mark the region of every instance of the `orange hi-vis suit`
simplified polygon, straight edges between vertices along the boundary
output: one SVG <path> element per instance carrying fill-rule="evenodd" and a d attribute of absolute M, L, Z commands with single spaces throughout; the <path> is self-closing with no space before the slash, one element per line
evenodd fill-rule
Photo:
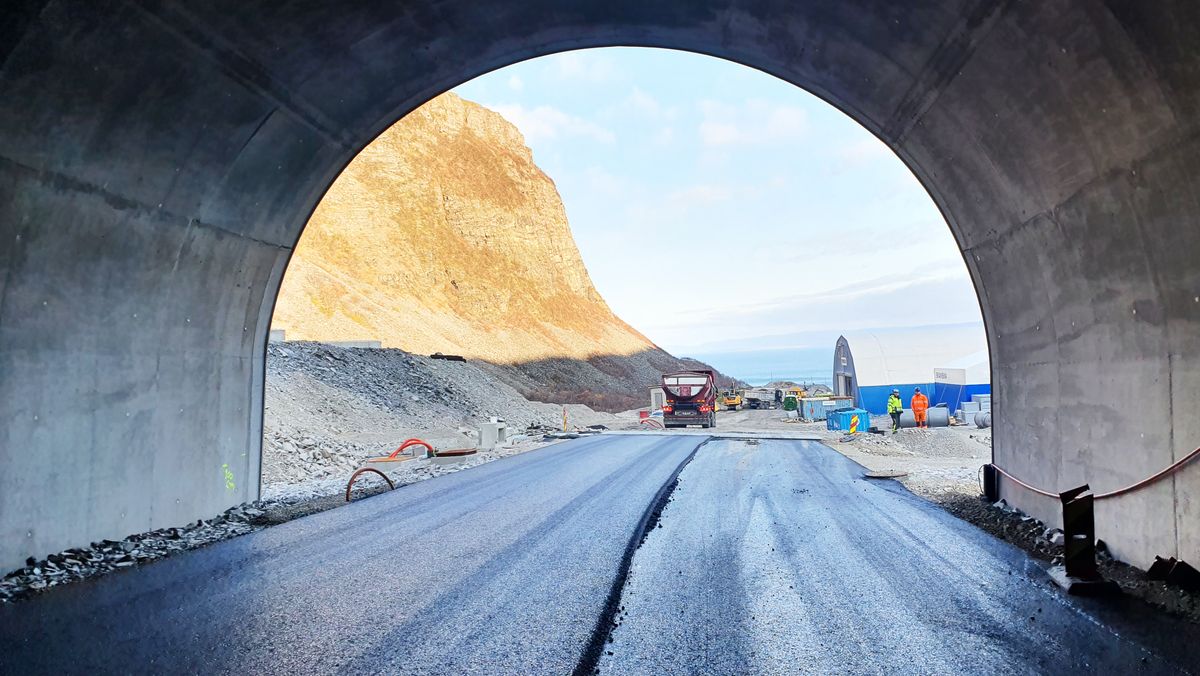
<path fill-rule="evenodd" d="M 916 426 L 922 428 L 927 427 L 927 412 L 929 405 L 927 396 L 922 393 L 918 392 L 913 395 L 911 402 L 911 408 L 913 412 Z"/>

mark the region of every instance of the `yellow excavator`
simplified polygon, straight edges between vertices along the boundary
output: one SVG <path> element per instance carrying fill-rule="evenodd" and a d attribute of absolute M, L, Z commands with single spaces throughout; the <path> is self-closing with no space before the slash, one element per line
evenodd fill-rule
<path fill-rule="evenodd" d="M 723 408 L 731 410 L 738 410 L 743 404 L 743 393 L 738 390 L 727 390 L 722 395 L 720 403 Z"/>

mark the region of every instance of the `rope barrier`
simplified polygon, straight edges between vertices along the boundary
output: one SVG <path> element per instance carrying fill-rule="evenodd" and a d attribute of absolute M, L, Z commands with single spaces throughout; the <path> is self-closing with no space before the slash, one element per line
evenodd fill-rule
<path fill-rule="evenodd" d="M 1192 460 L 1200 456 L 1200 448 L 1197 448 L 1187 455 L 1155 474 L 1128 486 L 1115 490 L 1103 493 L 1095 494 L 1093 499 L 1097 500 L 1115 497 L 1137 490 L 1153 483 L 1175 472 Z M 1031 485 L 1019 479 L 1003 469 L 993 464 L 997 472 L 1022 487 L 1039 495 L 1057 499 L 1059 494 L 1044 490 Z"/>

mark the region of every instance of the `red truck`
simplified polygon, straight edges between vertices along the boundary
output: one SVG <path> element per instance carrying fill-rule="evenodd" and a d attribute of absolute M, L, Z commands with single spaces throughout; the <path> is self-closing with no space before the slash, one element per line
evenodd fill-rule
<path fill-rule="evenodd" d="M 717 389 L 715 381 L 715 372 L 711 370 L 696 370 L 664 374 L 662 378 L 662 385 L 666 395 L 666 399 L 663 409 L 663 425 L 668 428 L 698 424 L 704 428 L 716 427 L 716 401 Z"/>

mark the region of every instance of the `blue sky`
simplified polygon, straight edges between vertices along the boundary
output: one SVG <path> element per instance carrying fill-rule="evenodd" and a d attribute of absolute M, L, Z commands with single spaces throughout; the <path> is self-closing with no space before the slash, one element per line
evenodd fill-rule
<path fill-rule="evenodd" d="M 700 354 L 748 349 L 831 346 L 828 336 L 849 330 L 980 321 L 978 304 L 962 258 L 941 215 L 916 179 L 893 153 L 851 119 L 809 93 L 758 71 L 709 57 L 665 50 L 617 48 L 570 52 L 529 61 L 490 73 L 455 89 L 462 96 L 498 111 L 521 129 L 538 165 L 557 183 L 580 251 L 597 288 L 617 314 L 674 354 Z"/>

